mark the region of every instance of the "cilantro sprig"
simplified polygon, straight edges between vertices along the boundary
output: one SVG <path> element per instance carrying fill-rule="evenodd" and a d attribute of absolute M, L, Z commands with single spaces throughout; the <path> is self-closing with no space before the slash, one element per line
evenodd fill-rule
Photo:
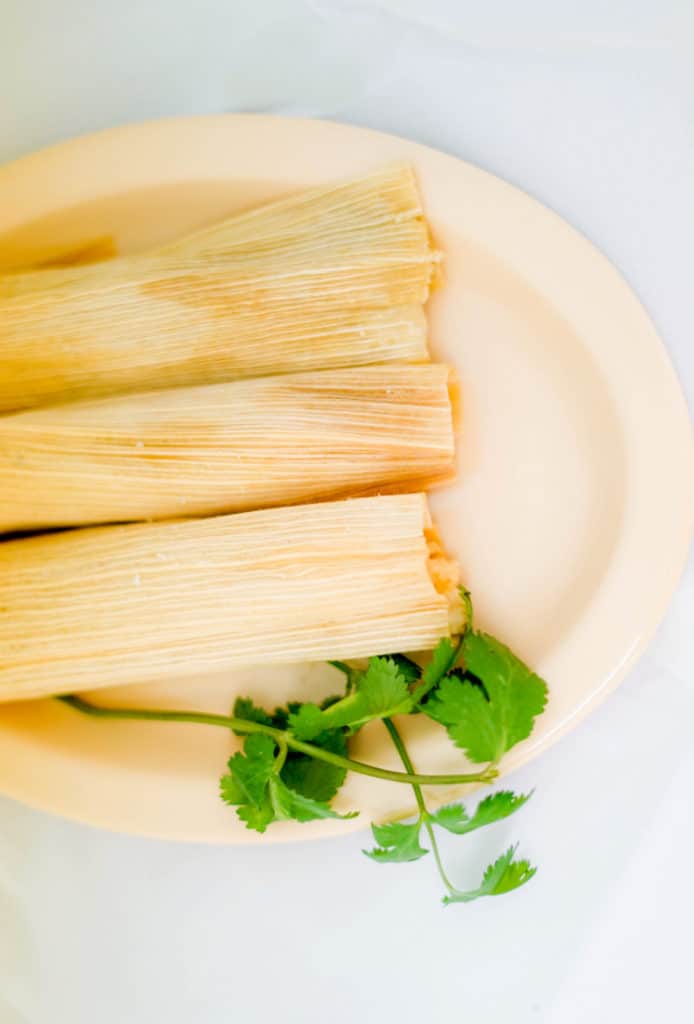
<path fill-rule="evenodd" d="M 202 712 L 100 707 L 75 696 L 57 698 L 72 708 L 96 717 L 194 723 L 226 728 L 243 739 L 243 749 L 232 754 L 220 782 L 220 795 L 249 829 L 264 833 L 274 822 L 352 818 L 357 812 L 332 806 L 349 772 L 411 786 L 418 809 L 413 820 L 372 824 L 375 848 L 363 852 L 376 863 L 405 863 L 421 859 L 431 852 L 445 890 L 443 904 L 462 903 L 515 890 L 531 879 L 537 870 L 526 860 L 516 857 L 516 846 L 511 846 L 486 868 L 478 888 L 462 891 L 448 879 L 436 837 L 439 829 L 458 837 L 499 822 L 517 812 L 531 796 L 501 790 L 483 798 L 471 815 L 463 803 L 452 803 L 430 811 L 421 787 L 493 782 L 503 755 L 529 736 L 547 701 L 547 687 L 543 680 L 497 639 L 474 629 L 471 596 L 461 589 L 467 624 L 459 637 L 441 639 L 424 666 L 401 653 L 372 658 L 363 669 L 343 662 L 331 662 L 344 676 L 344 692 L 319 704 L 294 702 L 270 712 L 246 698 L 238 698 L 229 717 Z M 442 726 L 452 742 L 478 770 L 436 775 L 417 772 L 393 717 L 421 713 Z M 352 759 L 349 748 L 353 735 L 374 721 L 384 724 L 405 771 L 395 771 Z"/>

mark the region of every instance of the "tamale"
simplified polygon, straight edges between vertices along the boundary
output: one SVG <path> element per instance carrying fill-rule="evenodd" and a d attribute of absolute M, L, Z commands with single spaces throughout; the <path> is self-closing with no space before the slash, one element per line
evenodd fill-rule
<path fill-rule="evenodd" d="M 454 442 L 451 394 L 455 384 L 448 366 L 395 364 L 273 377 L 131 395 L 48 407 L 0 417 L 0 532 L 213 514 L 395 490 L 421 490 L 453 478 Z"/>
<path fill-rule="evenodd" d="M 199 674 L 244 665 L 352 658 L 431 647 L 461 623 L 455 566 L 443 558 L 431 529 L 425 496 L 417 494 L 362 498 L 174 522 L 98 527 L 8 541 L 0 545 L 0 702 L 126 684 L 190 679 L 192 689 Z"/>
<path fill-rule="evenodd" d="M 396 167 L 354 182 L 311 191 L 238 216 L 161 250 L 91 265 L 0 276 L 0 412 L 77 399 L 156 388 L 211 383 L 254 376 L 393 361 L 419 362 L 428 358 L 422 303 L 426 300 L 437 264 L 412 173 L 407 167 Z"/>

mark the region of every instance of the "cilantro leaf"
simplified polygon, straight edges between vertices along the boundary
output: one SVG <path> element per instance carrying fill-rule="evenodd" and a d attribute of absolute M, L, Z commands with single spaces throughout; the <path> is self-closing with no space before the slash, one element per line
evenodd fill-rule
<path fill-rule="evenodd" d="M 229 772 L 220 779 L 220 795 L 226 803 L 237 805 L 237 814 L 247 827 L 262 833 L 272 821 L 293 819 L 302 822 L 323 818 L 348 818 L 354 814 L 340 815 L 330 808 L 328 801 L 336 792 L 344 778 L 345 772 L 307 757 L 294 764 L 287 758 L 281 770 L 287 774 L 284 778 L 277 773 L 275 753 L 276 744 L 272 738 L 263 734 L 252 734 L 245 739 L 244 753 L 236 753 L 228 760 Z M 321 737 L 324 744 L 338 745 L 345 740 L 340 735 L 328 734 Z M 298 789 L 287 784 L 294 777 Z M 326 794 L 323 800 L 315 796 L 318 791 Z"/>
<path fill-rule="evenodd" d="M 463 650 L 467 675 L 462 679 L 455 676 L 444 678 L 423 709 L 426 714 L 446 727 L 451 739 L 474 762 L 495 762 L 507 751 L 531 734 L 535 718 L 545 708 L 547 689 L 546 684 L 506 647 L 487 634 L 471 633 L 465 637 Z"/>
<path fill-rule="evenodd" d="M 327 728 L 324 719 L 324 712 L 314 703 L 307 702 L 301 705 L 297 710 L 289 713 L 288 726 L 297 738 L 304 741 L 311 741 Z"/>
<path fill-rule="evenodd" d="M 412 701 L 406 679 L 401 669 L 392 658 L 374 657 L 369 660 L 368 668 L 357 684 L 357 696 L 363 699 L 368 717 L 383 717 L 411 710 Z"/>
<path fill-rule="evenodd" d="M 411 711 L 414 704 L 406 679 L 397 663 L 390 657 L 374 657 L 369 660 L 367 671 L 354 675 L 355 690 L 344 698 L 322 709 L 314 704 L 304 704 L 289 717 L 289 725 L 296 738 L 311 741 L 324 730 L 346 727 L 354 731 L 373 719 L 386 717 Z"/>
<path fill-rule="evenodd" d="M 290 713 L 297 711 L 301 706 L 301 702 L 289 702 L 287 705 L 275 708 L 270 717 L 270 724 L 275 728 L 286 730 Z"/>
<path fill-rule="evenodd" d="M 457 746 L 464 750 L 470 761 L 477 763 L 494 761 L 498 757 L 500 749 L 499 725 L 489 702 L 480 687 L 467 680 L 462 680 L 456 677 L 445 677 L 435 693 L 423 707 L 424 713 L 446 727 L 450 737 Z"/>
<path fill-rule="evenodd" d="M 220 795 L 223 801 L 230 805 L 236 805 L 244 803 L 246 799 L 246 795 L 234 778 L 232 774 L 229 773 L 222 776 L 220 780 Z"/>
<path fill-rule="evenodd" d="M 440 640 L 432 653 L 432 658 L 422 674 L 423 685 L 421 695 L 433 689 L 440 681 L 454 666 L 458 652 L 458 648 L 454 646 L 449 638 L 445 637 Z"/>
<path fill-rule="evenodd" d="M 431 822 L 455 834 L 463 834 L 470 830 L 470 823 L 471 821 L 463 804 L 459 803 L 442 806 L 438 811 L 429 813 L 429 817 Z"/>
<path fill-rule="evenodd" d="M 371 825 L 374 838 L 379 845 L 375 849 L 362 851 L 370 858 L 378 862 L 411 862 L 419 859 L 429 852 L 420 845 L 419 838 L 422 821 L 418 820 L 412 824 L 405 824 L 396 822 L 379 825 Z"/>
<path fill-rule="evenodd" d="M 342 785 L 346 776 L 346 770 L 315 759 L 307 755 L 294 751 L 289 751 L 281 772 L 282 779 L 289 787 L 301 794 L 320 801 L 330 801 Z M 317 714 L 322 729 L 321 709 L 315 705 L 292 702 L 285 707 L 278 707 L 271 715 L 248 698 L 238 698 L 234 704 L 233 716 L 286 730 L 291 716 L 295 716 L 300 723 L 307 715 L 309 722 Z M 343 756 L 347 755 L 347 742 L 341 730 L 325 730 L 311 738 L 313 744 Z M 226 776 L 221 797 L 231 803 L 240 803 L 238 799 L 229 800 L 225 794 L 233 793 L 231 776 Z M 323 708 L 335 703 L 339 698 L 329 697 L 323 703 Z M 313 728 L 306 730 L 313 733 Z"/>
<path fill-rule="evenodd" d="M 418 681 L 422 675 L 422 671 L 418 664 L 407 656 L 400 654 L 393 654 L 388 657 L 397 667 L 401 675 L 407 684 L 412 684 Z"/>
<path fill-rule="evenodd" d="M 461 653 L 465 636 L 472 630 L 473 612 L 470 594 L 464 587 L 459 587 L 458 591 L 465 611 L 465 621 L 461 634 L 453 640 L 447 637 L 442 638 L 433 650 L 431 659 L 421 675 L 422 684 L 417 693 L 417 699 L 420 701 L 430 693 L 454 668 Z"/>
<path fill-rule="evenodd" d="M 329 802 L 336 794 L 344 782 L 347 770 L 326 763 L 301 753 L 290 751 L 280 774 L 282 779 L 289 788 L 304 796 L 320 801 Z M 319 734 L 312 742 L 317 746 L 343 756 L 347 756 L 347 743 L 344 733 L 340 730 L 331 730 Z"/>
<path fill-rule="evenodd" d="M 300 822 L 307 822 L 312 820 L 329 818 L 344 819 L 355 817 L 358 812 L 349 812 L 345 814 L 338 814 L 325 802 L 312 799 L 297 792 L 286 786 L 279 776 L 275 775 L 269 780 L 269 788 L 270 798 L 276 820 L 296 820 Z"/>
<path fill-rule="evenodd" d="M 458 902 L 470 902 L 483 896 L 499 895 L 520 887 L 529 881 L 536 872 L 536 868 L 532 867 L 527 860 L 514 861 L 514 857 L 517 847 L 512 846 L 486 869 L 481 884 L 477 889 L 464 892 L 457 890 L 453 890 L 443 898 L 443 903 L 447 905 Z"/>
<path fill-rule="evenodd" d="M 544 710 L 547 699 L 547 685 L 506 646 L 487 634 L 473 633 L 466 638 L 464 648 L 466 669 L 481 680 L 491 702 L 497 702 L 502 705 L 506 739 L 504 750 L 508 750 L 530 735 L 534 724 L 534 718 Z"/>
<path fill-rule="evenodd" d="M 437 812 L 429 814 L 431 821 L 450 832 L 458 835 L 462 835 L 508 817 L 525 804 L 532 794 L 517 795 L 510 791 L 500 791 L 483 799 L 478 805 L 474 815 L 470 819 L 463 804 L 452 804 L 441 807 Z"/>
<path fill-rule="evenodd" d="M 274 724 L 271 716 L 263 709 L 258 706 L 249 698 L 238 697 L 235 701 L 232 712 L 234 717 L 248 721 L 252 721 L 269 726 Z"/>
<path fill-rule="evenodd" d="M 525 884 L 536 874 L 537 868 L 531 865 L 527 859 L 515 860 L 505 864 L 503 871 L 501 871 L 493 865 L 487 868 L 483 882 L 490 895 L 500 895 L 514 890 Z"/>
<path fill-rule="evenodd" d="M 244 753 L 236 753 L 229 760 L 228 765 L 232 782 L 227 784 L 223 779 L 222 785 L 228 795 L 230 790 L 241 795 L 243 803 L 250 803 L 259 809 L 263 804 L 268 783 L 274 772 L 275 744 L 271 737 L 261 734 L 252 734 L 246 738 L 244 745 Z"/>
<path fill-rule="evenodd" d="M 271 801 L 268 794 L 259 808 L 251 804 L 243 804 L 237 808 L 237 816 L 245 823 L 247 828 L 264 834 L 269 824 L 275 820 L 275 812 Z"/>
<path fill-rule="evenodd" d="M 274 818 L 274 813 L 267 790 L 270 779 L 274 772 L 275 750 L 275 743 L 270 737 L 260 734 L 252 734 L 246 738 L 244 745 L 244 753 L 236 753 L 228 761 L 229 773 L 222 776 L 220 783 L 220 794 L 225 803 L 237 805 L 237 814 L 241 820 L 245 822 L 248 828 L 263 832 Z"/>

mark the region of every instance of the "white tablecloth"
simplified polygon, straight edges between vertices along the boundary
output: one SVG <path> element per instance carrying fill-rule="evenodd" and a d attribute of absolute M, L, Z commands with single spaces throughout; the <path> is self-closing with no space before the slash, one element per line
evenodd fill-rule
<path fill-rule="evenodd" d="M 309 1024 L 424 1020 L 567 1024 L 610 1021 L 686 1020 L 690 1003 L 694 754 L 691 737 L 694 714 L 694 569 L 691 563 L 667 619 L 649 653 L 608 703 L 558 746 L 514 777 L 514 786 L 537 790 L 522 815 L 465 845 L 480 859 L 515 835 L 541 868 L 533 883 L 512 897 L 443 910 L 431 864 L 378 868 L 359 854 L 365 837 L 256 849 L 185 846 L 104 834 L 0 800 L 0 1024 L 225 1024 L 229 1021 Z M 176 0 L 6 0 L 0 3 L 0 160 L 61 138 L 125 121 L 179 113 L 258 109 L 330 117 L 400 133 L 460 155 L 510 180 L 558 211 L 603 249 L 623 272 L 655 319 L 691 399 L 694 395 L 692 239 L 694 235 L 693 8 L 689 0 L 589 0 L 579 5 L 546 0 L 476 4 L 455 0 L 253 0 L 199 0 L 195 5 Z M 448 857 L 464 873 L 464 852 L 453 840 Z"/>

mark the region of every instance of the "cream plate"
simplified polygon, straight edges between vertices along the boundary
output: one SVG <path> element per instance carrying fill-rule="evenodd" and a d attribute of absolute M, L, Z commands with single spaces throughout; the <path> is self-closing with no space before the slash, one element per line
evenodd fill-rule
<path fill-rule="evenodd" d="M 692 436 L 685 404 L 663 347 L 644 309 L 606 258 L 560 218 L 520 191 L 466 162 L 392 136 L 326 122 L 236 115 L 172 120 L 124 127 L 48 149 L 0 169 L 0 252 L 5 265 L 110 234 L 122 253 L 160 242 L 273 196 L 365 172 L 393 160 L 409 160 L 416 168 L 435 239 L 446 254 L 447 284 L 431 301 L 431 332 L 434 357 L 452 362 L 460 375 L 464 407 L 458 483 L 434 495 L 432 508 L 446 543 L 459 558 L 482 625 L 508 642 L 550 682 L 551 700 L 532 737 L 507 757 L 506 772 L 537 755 L 599 704 L 635 662 L 665 611 L 685 559 L 694 510 L 694 470 Z M 217 779 L 235 742 L 225 731 L 201 726 L 100 721 L 86 718 L 52 701 L 6 706 L 0 712 L 0 790 L 36 807 L 106 828 L 168 838 L 232 842 L 308 837 L 345 831 L 408 809 L 412 799 L 407 788 L 351 775 L 340 798 L 339 807 L 362 810 L 355 821 L 274 825 L 265 838 L 247 831 L 217 797 Z M 97 701 L 227 711 L 236 694 L 249 694 L 262 703 L 323 696 L 338 683 L 333 670 L 316 664 L 279 670 L 249 669 L 183 686 L 99 691 Z M 461 757 L 430 722 L 406 721 L 416 767 L 430 772 L 462 770 Z M 380 724 L 364 730 L 356 745 L 356 756 L 398 768 Z"/>

